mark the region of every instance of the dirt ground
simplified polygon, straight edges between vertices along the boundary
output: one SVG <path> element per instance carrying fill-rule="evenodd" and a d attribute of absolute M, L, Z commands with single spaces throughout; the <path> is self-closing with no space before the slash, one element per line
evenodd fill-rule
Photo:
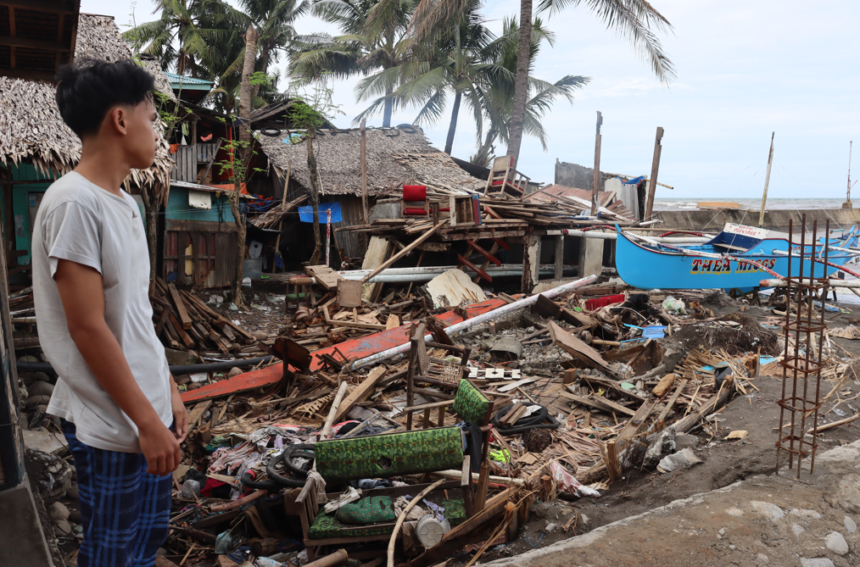
<path fill-rule="evenodd" d="M 718 489 L 755 475 L 772 475 L 776 464 L 776 442 L 780 408 L 777 403 L 781 396 L 781 379 L 762 376 L 753 381 L 760 391 L 734 398 L 707 428 L 699 427 L 690 432 L 696 438 L 678 437 L 704 462 L 677 474 L 663 474 L 649 470 L 628 471 L 622 481 L 611 485 L 598 499 L 584 499 L 574 502 L 558 501 L 533 505 L 530 519 L 515 542 L 492 547 L 481 559 L 481 564 L 500 558 L 515 556 L 595 529 L 613 522 L 663 506 L 673 501 Z M 860 439 L 860 420 L 819 435 L 819 452 Z M 839 305 L 851 314 L 828 314 L 828 328 L 845 327 L 860 309 L 847 305 Z M 860 356 L 860 341 L 834 338 L 837 343 L 855 355 Z M 773 315 L 769 309 L 748 306 L 744 314 L 757 319 Z M 711 307 L 718 316 L 739 312 L 740 304 L 733 303 L 720 308 Z M 678 337 L 663 340 L 664 346 L 675 344 L 687 349 L 698 346 Z M 860 410 L 860 400 L 854 400 L 838 406 L 849 415 Z M 746 430 L 750 433 L 744 440 L 724 440 L 732 430 Z M 843 386 L 854 392 L 847 397 L 860 393 L 860 381 L 847 381 Z M 574 512 L 577 516 L 567 534 L 562 529 Z M 833 387 L 829 382 L 822 381 L 821 392 L 822 397 Z M 831 400 L 823 408 L 822 413 L 830 411 L 835 405 Z M 833 412 L 826 416 L 827 422 L 839 419 Z M 464 565 L 458 561 L 449 565 Z M 787 466 L 784 459 L 780 468 Z"/>

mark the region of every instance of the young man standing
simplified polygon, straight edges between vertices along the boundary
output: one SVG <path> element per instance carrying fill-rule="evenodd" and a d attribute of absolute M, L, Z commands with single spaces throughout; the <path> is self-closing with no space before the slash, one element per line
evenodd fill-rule
<path fill-rule="evenodd" d="M 141 67 L 129 60 L 112 63 L 91 60 L 58 72 L 57 103 L 64 121 L 82 140 L 81 160 L 75 169 L 52 184 L 41 202 L 33 232 L 33 283 L 40 344 L 59 377 L 47 412 L 60 418 L 76 466 L 83 528 L 83 540 L 77 560 L 81 567 L 151 567 L 168 531 L 172 472 L 181 460 L 180 444 L 187 433 L 187 415 L 170 373 L 163 348 L 155 335 L 148 293 L 150 266 L 144 226 L 136 201 L 120 188 L 130 169 L 146 169 L 153 164 L 158 138 L 153 125 L 159 119 L 152 102 L 153 78 Z"/>

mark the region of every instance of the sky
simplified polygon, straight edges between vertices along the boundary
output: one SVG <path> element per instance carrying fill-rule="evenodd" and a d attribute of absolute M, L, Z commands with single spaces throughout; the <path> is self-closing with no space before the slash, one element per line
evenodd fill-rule
<path fill-rule="evenodd" d="M 860 4 L 855 0 L 754 0 L 652 0 L 651 4 L 671 22 L 672 30 L 659 36 L 678 73 L 669 85 L 661 84 L 627 39 L 609 29 L 586 7 L 569 8 L 551 16 L 543 14 L 547 28 L 557 35 L 554 47 L 543 47 L 532 75 L 553 82 L 566 75 L 588 76 L 592 82 L 576 93 L 573 105 L 560 99 L 543 121 L 550 138 L 546 152 L 535 138 L 525 137 L 517 167 L 536 182 L 553 183 L 555 160 L 593 166 L 596 111 L 603 112 L 601 171 L 631 175 L 650 175 L 656 127 L 665 128 L 658 180 L 675 189 L 659 188 L 657 198 L 759 198 L 763 190 L 771 133 L 775 131 L 775 150 L 769 198 L 845 198 L 850 140 L 860 141 L 860 36 L 855 25 L 860 17 Z M 121 29 L 127 29 L 133 10 L 138 24 L 155 18 L 153 0 L 82 0 L 81 11 L 114 16 Z M 356 79 L 334 82 L 334 100 L 345 114 L 334 119 L 337 126 L 352 127 L 352 118 L 367 105 L 354 99 Z M 460 111 L 453 155 L 467 160 L 475 151 L 476 128 L 466 108 Z M 520 13 L 517 0 L 486 1 L 482 12 L 491 30 L 500 31 L 503 18 Z M 437 124 L 423 128 L 433 146 L 443 149 L 450 113 Z M 309 15 L 296 23 L 299 33 L 326 31 L 336 35 L 338 30 Z M 418 110 L 408 109 L 395 113 L 391 124 L 412 123 Z M 860 178 L 860 162 L 857 158 L 852 178 Z M 368 125 L 381 125 L 381 116 L 368 121 Z M 285 69 L 284 57 L 277 67 Z"/>

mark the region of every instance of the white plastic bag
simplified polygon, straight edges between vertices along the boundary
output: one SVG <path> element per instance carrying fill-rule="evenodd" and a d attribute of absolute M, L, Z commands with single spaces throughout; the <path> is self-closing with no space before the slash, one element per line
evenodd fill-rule
<path fill-rule="evenodd" d="M 685 314 L 685 305 L 683 301 L 675 298 L 671 296 L 669 296 L 663 301 L 662 305 L 664 309 L 667 313 L 681 314 Z"/>

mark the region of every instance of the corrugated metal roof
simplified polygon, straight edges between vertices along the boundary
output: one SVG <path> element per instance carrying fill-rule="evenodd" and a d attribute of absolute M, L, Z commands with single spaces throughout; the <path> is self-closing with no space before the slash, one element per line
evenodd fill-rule
<path fill-rule="evenodd" d="M 163 73 L 169 78 L 172 89 L 202 90 L 210 90 L 214 84 L 214 81 L 211 81 L 184 76 L 172 73 Z"/>

